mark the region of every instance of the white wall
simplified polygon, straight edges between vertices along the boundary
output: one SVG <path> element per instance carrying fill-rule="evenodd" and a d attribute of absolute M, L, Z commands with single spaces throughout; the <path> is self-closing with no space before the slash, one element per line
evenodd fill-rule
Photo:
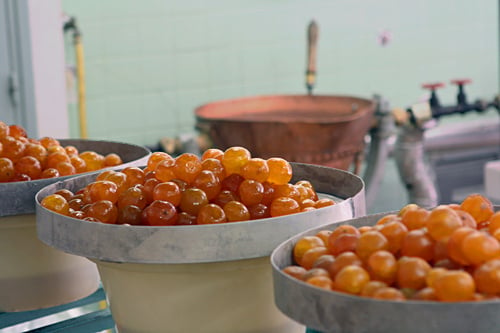
<path fill-rule="evenodd" d="M 49 136 L 66 139 L 69 135 L 66 94 L 65 71 L 62 13 L 61 0 L 28 0 L 29 27 L 31 39 L 31 53 L 33 73 L 33 81 L 38 137 Z"/>

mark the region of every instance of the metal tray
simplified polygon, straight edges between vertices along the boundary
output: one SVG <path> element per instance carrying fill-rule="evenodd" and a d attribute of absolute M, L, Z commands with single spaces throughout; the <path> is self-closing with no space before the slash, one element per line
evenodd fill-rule
<path fill-rule="evenodd" d="M 294 177 L 291 182 L 304 179 L 311 182 L 317 192 L 335 196 L 341 200 L 335 205 L 312 211 L 279 217 L 243 222 L 212 225 L 182 226 L 168 226 L 160 227 L 112 225 L 79 220 L 57 214 L 46 209 L 39 204 L 44 197 L 60 189 L 79 190 L 94 180 L 97 174 L 82 176 L 55 183 L 40 190 L 36 195 L 37 209 L 37 227 L 38 237 L 47 244 L 69 253 L 104 261 L 135 263 L 190 263 L 213 262 L 255 258 L 269 256 L 276 246 L 297 233 L 319 225 L 365 215 L 364 183 L 361 178 L 349 172 L 322 166 L 296 163 L 292 163 Z"/>
<path fill-rule="evenodd" d="M 30 181 L 5 183 L 0 183 L 0 217 L 35 213 L 35 204 L 34 197 L 39 190 L 57 181 L 60 181 L 74 177 L 102 171 L 102 170 L 84 173 L 76 175 L 65 176 L 56 178 L 42 179 Z M 59 139 L 62 146 L 74 145 L 80 152 L 91 150 L 101 154 L 115 153 L 119 154 L 124 163 L 110 169 L 121 169 L 128 166 L 141 166 L 145 165 L 151 152 L 145 147 L 132 144 L 108 141 L 96 140 L 70 139 Z"/>
<path fill-rule="evenodd" d="M 373 215 L 357 218 L 340 223 L 325 225 L 311 229 L 301 233 L 279 245 L 271 255 L 275 303 L 284 314 L 307 327 L 323 332 L 348 333 L 385 333 L 389 332 L 420 333 L 442 333 L 446 332 L 461 333 L 479 332 L 484 333 L 499 332 L 500 326 L 500 301 L 464 302 L 455 303 L 419 301 L 384 301 L 354 296 L 332 291 L 327 291 L 310 285 L 289 276 L 281 271 L 285 267 L 292 264 L 292 252 L 295 243 L 302 237 L 315 234 L 321 230 L 332 230 L 340 224 L 350 224 L 355 226 L 374 225 L 379 218 L 389 213 L 381 213 Z"/>

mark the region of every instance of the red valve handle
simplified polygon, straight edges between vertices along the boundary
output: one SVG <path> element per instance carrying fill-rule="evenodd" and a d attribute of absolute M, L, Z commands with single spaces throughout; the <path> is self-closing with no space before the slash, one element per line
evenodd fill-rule
<path fill-rule="evenodd" d="M 471 83 L 473 81 L 470 79 L 466 78 L 464 79 L 456 79 L 449 81 L 453 84 L 459 85 L 463 85 Z"/>
<path fill-rule="evenodd" d="M 441 82 L 437 82 L 439 83 L 428 83 L 422 84 L 422 88 L 427 89 L 434 90 L 438 88 L 441 88 L 445 86 L 445 84 Z"/>

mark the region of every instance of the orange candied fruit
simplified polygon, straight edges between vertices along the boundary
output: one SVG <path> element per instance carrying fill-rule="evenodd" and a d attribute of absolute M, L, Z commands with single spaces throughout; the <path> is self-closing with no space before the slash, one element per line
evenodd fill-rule
<path fill-rule="evenodd" d="M 100 172 L 92 183 L 88 184 L 70 199 L 71 209 L 70 213 L 72 217 L 96 222 L 151 226 L 213 224 L 256 220 L 293 214 L 335 205 L 334 200 L 319 198 L 310 180 L 298 180 L 293 184 L 286 181 L 291 181 L 291 164 L 280 158 L 273 158 L 266 160 L 252 156 L 245 147 L 234 146 L 223 151 L 215 148 L 207 149 L 200 157 L 191 153 L 183 153 L 175 157 L 165 152 L 154 152 L 149 157 L 145 168 L 127 167 L 120 171 L 110 169 Z M 40 144 L 37 150 L 47 153 L 47 163 L 52 167 L 41 172 L 41 177 L 54 177 L 78 172 L 77 168 L 84 167 L 89 170 L 94 169 L 100 165 L 109 166 L 115 163 L 110 160 L 119 161 L 119 156 L 112 153 L 105 156 L 91 151 L 80 152 L 72 147 L 63 148 L 55 142 L 47 138 L 43 141 L 47 148 Z M 7 161 L 4 168 L 8 177 L 21 177 L 9 171 L 10 165 Z M 308 259 L 313 264 L 316 254 Z M 109 202 L 114 208 L 106 209 Z M 31 159 L 34 164 L 40 161 Z M 0 172 L 3 165 L 0 159 Z"/>
<path fill-rule="evenodd" d="M 479 302 L 489 300 L 498 300 L 500 295 L 500 213 L 491 212 L 488 199 L 477 194 L 471 194 L 460 204 L 441 205 L 431 209 L 425 209 L 413 204 L 406 205 L 397 214 L 389 213 L 368 225 L 356 227 L 348 224 L 338 225 L 333 230 L 321 229 L 313 236 L 305 236 L 297 240 L 292 250 L 293 260 L 287 269 L 297 273 L 297 278 L 303 280 L 308 276 L 323 276 L 320 281 L 332 280 L 332 290 L 340 292 L 383 300 L 400 301 L 410 300 L 417 301 L 448 302 Z M 325 270 L 329 275 L 324 277 Z M 293 278 L 295 274 L 288 274 Z"/>
<path fill-rule="evenodd" d="M 4 122 L 0 122 L 0 160 L 0 182 L 7 182 L 28 181 L 40 179 L 54 178 L 62 176 L 67 176 L 90 171 L 94 171 L 106 166 L 115 166 L 123 163 L 120 156 L 114 153 L 110 153 L 106 158 L 108 158 L 108 164 L 101 163 L 99 156 L 101 155 L 91 151 L 83 153 L 83 159 L 79 154 L 78 149 L 74 146 L 70 145 L 63 147 L 58 140 L 47 136 L 37 139 L 29 138 L 24 128 L 16 124 L 8 125 Z M 15 170 L 10 169 L 11 163 Z M 5 158 L 11 162 L 5 162 Z M 97 158 L 92 157 L 97 154 Z"/>

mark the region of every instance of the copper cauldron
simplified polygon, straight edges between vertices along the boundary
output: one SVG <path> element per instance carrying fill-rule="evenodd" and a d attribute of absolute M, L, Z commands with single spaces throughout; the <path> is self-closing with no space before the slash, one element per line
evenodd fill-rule
<path fill-rule="evenodd" d="M 226 149 L 231 146 L 243 146 L 251 152 L 252 156 L 264 158 L 281 157 L 289 161 L 323 165 L 348 170 L 355 160 L 364 151 L 364 138 L 372 124 L 375 104 L 372 100 L 347 96 L 293 95 L 276 95 L 272 96 L 261 96 L 219 101 L 198 107 L 195 111 L 197 127 L 201 132 L 207 134 L 215 148 Z"/>

